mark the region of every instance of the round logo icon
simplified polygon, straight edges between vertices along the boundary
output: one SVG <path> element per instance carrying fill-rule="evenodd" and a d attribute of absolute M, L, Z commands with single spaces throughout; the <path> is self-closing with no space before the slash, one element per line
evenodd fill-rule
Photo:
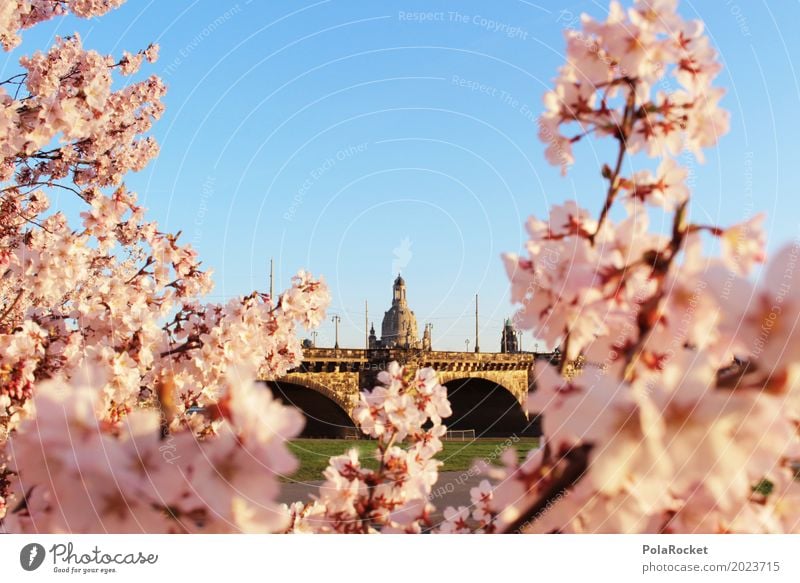
<path fill-rule="evenodd" d="M 46 553 L 44 548 L 41 544 L 35 543 L 30 543 L 25 545 L 20 552 L 20 563 L 23 569 L 27 571 L 33 571 L 41 566 L 45 558 Z"/>

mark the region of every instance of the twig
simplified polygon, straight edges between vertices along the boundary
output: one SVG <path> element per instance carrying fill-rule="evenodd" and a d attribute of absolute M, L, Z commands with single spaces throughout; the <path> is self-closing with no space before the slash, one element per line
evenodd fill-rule
<path fill-rule="evenodd" d="M 618 129 L 618 133 L 617 138 L 619 146 L 615 167 L 607 177 L 609 184 L 606 199 L 600 214 L 595 232 L 589 236 L 590 243 L 594 243 L 595 238 L 600 231 L 613 204 L 619 189 L 619 183 L 618 179 L 621 172 L 624 159 L 627 148 L 627 139 L 634 119 L 635 99 L 635 81 L 630 81 L 630 90 L 627 99 L 622 121 Z"/>
<path fill-rule="evenodd" d="M 12 303 L 6 308 L 0 317 L 0 323 L 4 322 L 5 320 L 14 309 L 23 295 L 24 291 L 23 289 L 20 289 Z"/>

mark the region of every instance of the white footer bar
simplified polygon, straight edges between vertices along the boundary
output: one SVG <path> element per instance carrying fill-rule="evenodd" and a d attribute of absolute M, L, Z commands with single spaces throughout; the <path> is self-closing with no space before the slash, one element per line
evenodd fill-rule
<path fill-rule="evenodd" d="M 392 583 L 396 581 L 443 582 L 502 581 L 672 581 L 800 581 L 800 537 L 789 535 L 702 535 L 680 536 L 618 535 L 460 536 L 424 535 L 408 536 L 278 535 L 268 536 L 246 535 L 4 535 L 0 537 L 0 571 L 3 581 L 84 580 L 147 583 L 174 577 L 189 580 L 233 582 L 291 580 L 331 583 Z"/>

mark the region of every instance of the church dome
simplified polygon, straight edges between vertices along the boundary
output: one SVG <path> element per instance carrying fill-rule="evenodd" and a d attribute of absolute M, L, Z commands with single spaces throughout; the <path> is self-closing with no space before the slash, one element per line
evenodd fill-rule
<path fill-rule="evenodd" d="M 415 347 L 419 344 L 416 316 L 407 304 L 405 280 L 398 274 L 393 286 L 393 296 L 391 308 L 385 312 L 381 328 L 381 345 L 388 347 L 404 346 Z"/>

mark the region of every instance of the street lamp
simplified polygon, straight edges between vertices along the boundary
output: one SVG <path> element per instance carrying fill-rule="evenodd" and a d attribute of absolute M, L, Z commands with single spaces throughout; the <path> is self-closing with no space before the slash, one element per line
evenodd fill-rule
<path fill-rule="evenodd" d="M 340 316 L 335 314 L 332 318 L 332 322 L 334 322 L 335 326 L 335 344 L 334 348 L 337 350 L 339 349 L 338 334 L 339 328 L 339 324 L 341 320 Z"/>
<path fill-rule="evenodd" d="M 469 339 L 465 339 L 465 347 L 466 347 L 465 351 L 468 352 L 469 352 L 469 347 L 470 341 Z"/>

